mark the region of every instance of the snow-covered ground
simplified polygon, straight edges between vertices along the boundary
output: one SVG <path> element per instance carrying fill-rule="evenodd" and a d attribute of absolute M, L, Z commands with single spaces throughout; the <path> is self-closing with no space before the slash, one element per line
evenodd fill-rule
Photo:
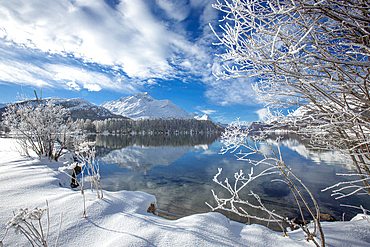
<path fill-rule="evenodd" d="M 282 233 L 272 231 L 262 225 L 247 225 L 229 220 L 219 213 L 213 212 L 189 216 L 176 220 L 168 220 L 146 212 L 147 208 L 156 201 L 155 196 L 140 192 L 123 191 L 115 192 L 104 191 L 104 199 L 96 199 L 96 194 L 86 189 L 87 203 L 87 218 L 82 218 L 83 204 L 83 198 L 80 192 L 68 188 L 69 182 L 64 174 L 58 171 L 58 167 L 69 161 L 67 157 L 61 158 L 60 162 L 51 162 L 46 159 L 29 158 L 20 156 L 17 151 L 15 142 L 11 139 L 0 138 L 0 241 L 4 234 L 6 223 L 19 208 L 44 208 L 48 199 L 50 214 L 50 231 L 48 239 L 49 245 L 54 245 L 58 235 L 61 214 L 63 214 L 58 246 L 314 246 L 312 242 L 307 242 L 300 230 L 290 232 L 288 237 L 283 237 Z M 370 222 L 360 215 L 350 222 L 324 222 L 323 225 L 327 246 L 370 246 Z M 23 235 L 17 235 L 11 229 L 3 241 L 4 246 L 30 246 L 26 239 Z M 45 229 L 47 216 L 43 216 Z"/>

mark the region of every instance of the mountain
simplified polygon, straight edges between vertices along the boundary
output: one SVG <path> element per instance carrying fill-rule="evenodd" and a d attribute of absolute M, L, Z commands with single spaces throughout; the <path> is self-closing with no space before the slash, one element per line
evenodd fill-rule
<path fill-rule="evenodd" d="M 101 120 L 112 118 L 130 118 L 134 120 L 143 119 L 169 119 L 173 118 L 182 119 L 187 119 L 208 120 L 213 122 L 218 125 L 221 125 L 219 123 L 215 123 L 206 113 L 202 116 L 195 113 L 189 113 L 173 103 L 169 100 L 156 100 L 146 92 L 147 93 L 138 93 L 134 96 L 122 97 L 115 101 L 107 101 L 99 106 L 95 105 L 84 99 L 80 98 L 68 99 L 57 97 L 46 98 L 42 100 L 53 100 L 55 104 L 59 104 L 70 110 L 72 119 L 80 119 Z M 36 100 L 16 102 L 22 104 L 29 102 L 35 106 L 38 104 Z M 7 104 L 0 104 L 0 121 L 2 112 L 4 112 Z"/>
<path fill-rule="evenodd" d="M 125 118 L 120 115 L 113 114 L 107 109 L 103 107 L 94 105 L 88 101 L 81 98 L 68 99 L 57 97 L 47 98 L 42 100 L 53 100 L 54 104 L 59 104 L 66 108 L 70 110 L 70 114 L 73 119 L 78 119 L 76 118 L 82 119 L 99 120 L 103 120 L 109 118 Z M 20 104 L 31 103 L 35 108 L 38 104 L 36 100 L 29 100 L 31 101 L 15 102 Z M 9 104 L 0 104 L 0 119 L 2 114 L 5 110 L 5 107 Z"/>
<path fill-rule="evenodd" d="M 99 120 L 103 120 L 109 118 L 125 118 L 120 115 L 118 115 L 114 114 L 107 109 L 103 107 L 94 105 L 88 101 L 81 98 L 73 98 L 75 99 L 70 99 L 60 100 L 59 104 L 60 104 L 64 107 L 69 109 L 71 113 L 71 117 L 74 119 L 78 119 L 76 118 L 82 119 Z"/>
<path fill-rule="evenodd" d="M 154 118 L 167 119 L 172 118 L 189 119 L 193 119 L 194 115 L 188 113 L 180 107 L 174 104 L 168 100 L 156 100 L 146 92 L 144 93 L 138 93 L 134 96 L 122 97 L 115 101 L 108 101 L 104 102 L 101 106 L 109 110 L 115 114 L 120 115 L 131 118 L 135 120 L 140 119 L 150 119 Z"/>

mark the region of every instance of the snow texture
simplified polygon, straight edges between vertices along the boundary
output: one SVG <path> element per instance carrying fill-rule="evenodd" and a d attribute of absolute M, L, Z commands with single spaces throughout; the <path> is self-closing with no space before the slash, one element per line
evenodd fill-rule
<path fill-rule="evenodd" d="M 206 121 L 204 120 L 214 121 L 206 114 L 202 115 L 204 116 L 195 116 L 194 118 L 198 120 L 203 120 Z"/>
<path fill-rule="evenodd" d="M 168 100 L 156 100 L 146 92 L 144 93 L 137 93 L 136 95 L 127 97 L 122 97 L 116 101 L 107 101 L 100 105 L 106 108 L 115 114 L 120 115 L 131 118 L 135 120 L 142 119 L 150 119 L 155 118 L 164 119 L 175 118 L 186 119 L 190 119 L 194 118 L 194 115 L 188 113 L 184 110 L 170 101 Z"/>
<path fill-rule="evenodd" d="M 92 120 L 97 119 L 115 118 L 119 116 L 113 114 L 107 109 L 103 107 L 99 106 L 97 106 L 84 99 L 80 98 L 75 98 L 73 99 L 65 99 L 64 101 L 60 100 L 60 104 L 64 107 L 70 109 L 72 117 L 77 118 L 88 118 Z"/>
<path fill-rule="evenodd" d="M 197 214 L 171 221 L 146 212 L 149 205 L 156 202 L 156 198 L 152 195 L 142 192 L 121 191 L 115 192 L 104 191 L 104 199 L 96 199 L 96 194 L 86 190 L 87 218 L 82 218 L 83 202 L 81 193 L 68 188 L 69 182 L 66 176 L 58 171 L 58 167 L 70 161 L 71 156 L 67 155 L 61 157 L 59 162 L 51 162 L 46 159 L 29 158 L 20 156 L 16 150 L 16 142 L 12 139 L 0 138 L 0 188 L 1 192 L 0 203 L 0 239 L 5 232 L 5 225 L 12 217 L 14 211 L 28 207 L 31 211 L 34 207 L 45 208 L 48 199 L 50 212 L 50 231 L 48 241 L 49 245 L 54 245 L 57 238 L 61 213 L 63 213 L 61 229 L 58 246 L 223 246 L 314 246 L 306 241 L 300 231 L 289 232 L 289 237 L 283 237 L 281 233 L 272 231 L 261 225 L 247 225 L 231 221 L 221 214 L 216 212 Z M 370 246 L 370 223 L 360 215 L 351 222 L 324 222 L 323 227 L 328 246 Z M 11 228 L 3 242 L 5 246 L 30 246 L 25 237 L 21 235 L 16 235 Z M 43 223 L 46 228 L 46 219 L 44 215 Z"/>

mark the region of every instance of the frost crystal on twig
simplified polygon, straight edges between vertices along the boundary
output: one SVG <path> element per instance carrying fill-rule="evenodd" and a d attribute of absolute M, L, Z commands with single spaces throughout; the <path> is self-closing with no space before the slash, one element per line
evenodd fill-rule
<path fill-rule="evenodd" d="M 247 127 L 246 123 L 238 120 L 231 124 L 226 129 L 221 140 L 223 146 L 221 151 L 222 155 L 228 152 L 234 153 L 238 160 L 246 161 L 252 165 L 248 174 L 244 174 L 242 170 L 234 174 L 234 183 L 230 182 L 230 179 L 226 178 L 223 182 L 219 179 L 222 173 L 222 168 L 219 168 L 217 173 L 212 180 L 224 189 L 229 193 L 229 197 L 219 197 L 212 189 L 212 193 L 217 205 L 213 206 L 207 202 L 206 203 L 213 211 L 218 210 L 222 210 L 234 213 L 240 216 L 267 222 L 277 222 L 286 236 L 287 233 L 281 222 L 284 222 L 290 225 L 292 229 L 301 228 L 306 235 L 307 240 L 311 240 L 317 245 L 319 244 L 315 238 L 315 227 L 313 232 L 304 224 L 298 224 L 295 220 L 290 220 L 278 214 L 273 210 L 266 208 L 261 198 L 251 190 L 249 195 L 258 203 L 256 204 L 247 199 L 241 197 L 240 193 L 243 189 L 247 189 L 251 182 L 261 177 L 276 174 L 280 175 L 282 179 L 275 179 L 272 181 L 283 181 L 291 190 L 301 214 L 302 222 L 306 222 L 303 213 L 301 203 L 308 210 L 315 223 L 321 235 L 322 231 L 320 223 L 320 211 L 317 203 L 311 192 L 304 184 L 284 162 L 278 145 L 274 148 L 270 142 L 266 140 L 266 133 L 262 132 L 256 136 L 250 136 L 250 131 Z M 256 209 L 260 210 L 268 215 L 266 218 L 253 215 L 248 212 L 247 208 Z M 255 173 L 254 167 L 264 167 L 261 172 Z M 308 197 L 303 196 L 301 190 L 307 193 Z M 308 200 L 314 205 L 314 209 L 310 206 Z M 279 143 L 280 138 L 276 138 L 275 143 Z M 251 138 L 255 139 L 252 142 Z"/>

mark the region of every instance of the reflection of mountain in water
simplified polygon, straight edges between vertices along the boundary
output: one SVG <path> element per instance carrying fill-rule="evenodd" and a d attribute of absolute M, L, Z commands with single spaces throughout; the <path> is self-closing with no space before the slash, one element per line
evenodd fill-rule
<path fill-rule="evenodd" d="M 185 146 L 181 147 L 146 147 L 133 146 L 113 151 L 99 159 L 105 163 L 114 164 L 122 168 L 126 168 L 134 170 L 137 173 L 146 173 L 153 167 L 158 165 L 167 166 L 175 161 L 180 158 L 188 152 L 196 149 L 196 147 L 189 147 Z"/>
<path fill-rule="evenodd" d="M 278 135 L 273 133 L 268 136 L 268 141 L 273 144 L 277 145 L 276 140 L 278 136 L 283 137 L 280 141 L 280 144 L 287 147 L 291 150 L 296 152 L 303 157 L 307 159 L 311 160 L 317 164 L 337 165 L 340 164 L 348 169 L 353 169 L 351 160 L 349 156 L 340 150 L 321 150 L 316 148 L 312 148 L 312 145 L 310 145 L 310 140 L 306 138 L 306 140 L 299 135 L 290 133 L 288 134 L 282 134 Z"/>
<path fill-rule="evenodd" d="M 212 134 L 207 134 L 203 135 L 142 135 L 130 136 L 126 135 L 116 136 L 106 136 L 100 135 L 96 136 L 97 156 L 98 154 L 100 160 L 107 164 L 114 164 L 122 168 L 126 168 L 131 169 L 138 173 L 146 173 L 153 167 L 159 165 L 167 166 L 169 165 L 187 153 L 187 152 L 202 148 L 206 150 L 219 136 Z"/>
<path fill-rule="evenodd" d="M 318 152 L 317 150 L 313 150 L 308 148 L 304 145 L 299 142 L 300 141 L 290 139 L 286 139 L 281 141 L 281 144 L 296 152 L 307 159 L 311 159 L 314 162 L 318 164 L 336 165 L 341 164 L 347 167 L 347 169 L 353 169 L 352 164 L 352 162 L 349 156 L 338 150 L 336 151 L 326 151 Z"/>

